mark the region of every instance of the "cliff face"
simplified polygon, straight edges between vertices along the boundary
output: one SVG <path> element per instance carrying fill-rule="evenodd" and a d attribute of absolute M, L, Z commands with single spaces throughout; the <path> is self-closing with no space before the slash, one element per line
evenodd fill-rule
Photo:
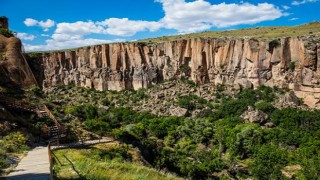
<path fill-rule="evenodd" d="M 184 77 L 199 83 L 203 83 L 210 82 L 235 85 L 239 84 L 245 87 L 257 87 L 261 85 L 276 86 L 283 88 L 289 88 L 299 91 L 304 91 L 320 92 L 320 69 L 320 62 L 318 62 L 320 55 L 320 42 L 318 37 L 302 37 L 300 38 L 286 38 L 270 41 L 265 41 L 253 39 L 195 39 L 174 41 L 155 44 L 135 43 L 119 43 L 93 46 L 76 49 L 75 51 L 55 52 L 43 56 L 45 79 L 43 85 L 45 88 L 57 85 L 58 83 L 68 84 L 72 83 L 78 86 L 94 88 L 98 90 L 120 90 L 132 88 L 134 89 L 145 88 L 150 84 L 165 80 Z"/>
<path fill-rule="evenodd" d="M 29 88 L 32 86 L 37 84 L 33 75 L 32 71 L 31 71 L 27 62 L 21 52 L 21 41 L 18 39 L 14 37 L 8 38 L 2 35 L 0 35 L 0 86 L 9 87 Z"/>

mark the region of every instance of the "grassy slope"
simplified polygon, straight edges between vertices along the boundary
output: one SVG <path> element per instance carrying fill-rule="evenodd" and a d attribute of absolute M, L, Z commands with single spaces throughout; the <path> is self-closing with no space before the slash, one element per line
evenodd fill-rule
<path fill-rule="evenodd" d="M 117 143 L 103 143 L 105 144 L 100 144 L 81 149 L 67 149 L 55 150 L 54 153 L 63 165 L 59 166 L 56 162 L 55 169 L 57 173 L 57 179 L 77 179 L 81 178 L 88 179 L 107 179 L 124 180 L 137 179 L 141 180 L 154 179 L 160 180 L 171 179 L 173 180 L 178 178 L 172 175 L 157 171 L 157 170 L 150 168 L 144 166 L 136 160 L 130 161 L 105 160 L 94 158 L 94 155 L 92 154 L 92 150 L 104 150 L 113 146 L 117 146 Z M 71 164 L 71 162 L 73 163 L 73 169 Z M 70 161 L 66 160 L 69 159 Z"/>
<path fill-rule="evenodd" d="M 315 34 L 316 35 L 320 35 L 320 22 L 313 22 L 315 23 L 310 23 L 298 26 L 287 26 L 263 27 L 251 28 L 241 29 L 226 31 L 213 31 L 180 35 L 170 36 L 140 40 L 142 42 L 154 42 L 159 43 L 157 42 L 171 41 L 181 39 L 189 39 L 202 37 L 203 38 L 213 38 L 232 37 L 236 38 L 245 37 L 252 37 L 262 39 L 270 39 L 284 37 L 291 37 L 307 35 Z"/>

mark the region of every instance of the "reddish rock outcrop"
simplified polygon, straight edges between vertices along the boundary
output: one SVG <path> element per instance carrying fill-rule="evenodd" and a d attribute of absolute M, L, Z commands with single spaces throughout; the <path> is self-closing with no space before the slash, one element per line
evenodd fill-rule
<path fill-rule="evenodd" d="M 17 38 L 14 37 L 8 38 L 2 35 L 0 35 L 0 86 L 10 87 L 29 88 L 32 86 L 37 84 L 33 75 L 32 71 L 31 71 L 27 62 L 22 54 L 21 47 L 22 46 L 21 41 Z"/>

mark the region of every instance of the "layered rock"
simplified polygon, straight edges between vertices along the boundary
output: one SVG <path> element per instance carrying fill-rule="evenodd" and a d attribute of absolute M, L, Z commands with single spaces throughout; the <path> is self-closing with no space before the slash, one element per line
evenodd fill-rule
<path fill-rule="evenodd" d="M 19 39 L 14 37 L 8 38 L 2 35 L 0 35 L 0 86 L 10 87 L 29 88 L 32 86 L 37 84 L 32 72 L 30 69 L 28 64 L 22 53 L 21 49 L 22 45 L 20 40 Z"/>
<path fill-rule="evenodd" d="M 45 72 L 44 88 L 54 86 L 60 83 L 67 84 L 71 83 L 78 86 L 94 88 L 101 91 L 108 90 L 138 89 L 147 87 L 150 83 L 156 83 L 160 81 L 184 77 L 200 84 L 210 82 L 225 84 L 235 85 L 239 84 L 245 87 L 257 87 L 261 85 L 276 86 L 283 88 L 291 88 L 297 90 L 303 89 L 303 87 L 314 88 L 319 88 L 320 64 L 318 61 L 320 54 L 320 42 L 318 37 L 291 37 L 271 41 L 269 40 L 245 39 L 207 39 L 201 38 L 166 42 L 153 44 L 141 43 L 118 43 L 92 46 L 77 49 L 73 51 L 54 52 L 47 54 L 43 57 Z"/>

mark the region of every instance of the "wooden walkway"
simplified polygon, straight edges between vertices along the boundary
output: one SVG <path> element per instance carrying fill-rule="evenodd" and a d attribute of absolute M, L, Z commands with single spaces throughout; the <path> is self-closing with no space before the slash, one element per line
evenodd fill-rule
<path fill-rule="evenodd" d="M 48 153 L 48 147 L 46 146 L 42 146 L 44 147 L 39 147 L 35 148 L 28 152 L 27 156 L 21 160 L 21 161 L 18 165 L 7 177 L 8 180 L 49 180 L 50 178 L 50 167 Z M 63 144 L 59 146 L 52 146 L 52 149 L 69 148 L 75 147 L 92 145 L 94 144 L 110 142 L 114 141 L 113 139 L 104 137 L 105 138 L 103 138 L 99 140 L 89 140 L 82 142 L 76 142 L 68 144 Z"/>
<path fill-rule="evenodd" d="M 10 173 L 7 177 L 8 180 L 49 180 L 50 178 L 50 167 L 48 155 L 48 149 L 47 145 L 42 147 L 37 147 L 28 152 L 27 156 L 23 158 L 16 168 Z"/>

